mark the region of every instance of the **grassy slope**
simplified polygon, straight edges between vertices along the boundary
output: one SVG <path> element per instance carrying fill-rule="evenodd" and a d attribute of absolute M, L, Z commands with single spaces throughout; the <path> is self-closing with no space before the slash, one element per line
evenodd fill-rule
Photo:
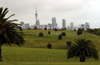
<path fill-rule="evenodd" d="M 55 49 L 66 49 L 67 47 L 66 42 L 68 41 L 72 41 L 73 43 L 74 39 L 80 38 L 84 38 L 92 40 L 93 42 L 96 46 L 99 51 L 100 51 L 100 36 L 99 36 L 85 32 L 83 32 L 83 34 L 79 36 L 78 36 L 76 31 L 55 31 L 51 30 L 51 34 L 49 36 L 48 31 L 49 30 L 24 30 L 24 31 L 26 42 L 24 46 L 24 47 L 39 48 L 47 48 L 47 44 L 50 43 L 52 44 L 52 48 Z M 62 32 L 66 32 L 66 36 L 65 37 L 64 35 L 62 40 L 58 40 L 58 35 L 62 33 Z M 43 32 L 44 36 L 43 37 L 39 37 L 38 34 L 39 36 L 39 32 Z"/>

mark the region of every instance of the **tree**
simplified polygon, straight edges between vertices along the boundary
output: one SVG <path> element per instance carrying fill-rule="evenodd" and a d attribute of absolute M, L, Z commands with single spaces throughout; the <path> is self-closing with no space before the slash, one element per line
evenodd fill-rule
<path fill-rule="evenodd" d="M 66 42 L 66 43 L 68 47 L 71 46 L 72 43 L 69 41 Z"/>
<path fill-rule="evenodd" d="M 81 35 L 82 34 L 82 30 L 79 28 L 77 32 L 77 35 Z"/>
<path fill-rule="evenodd" d="M 52 46 L 49 42 L 47 46 L 50 50 Z"/>
<path fill-rule="evenodd" d="M 45 30 L 47 30 L 46 26 L 44 29 Z"/>
<path fill-rule="evenodd" d="M 64 32 L 61 33 L 62 36 L 66 36 L 66 33 Z"/>
<path fill-rule="evenodd" d="M 40 31 L 39 36 L 42 37 L 43 35 L 42 31 L 41 33 Z"/>
<path fill-rule="evenodd" d="M 37 27 L 37 26 L 35 26 L 34 28 L 36 31 Z"/>
<path fill-rule="evenodd" d="M 67 52 L 67 59 L 74 58 L 75 57 L 79 57 L 80 58 L 80 62 L 85 62 L 85 59 L 88 58 L 95 58 L 93 59 L 98 60 L 98 52 L 95 48 L 95 46 L 94 46 L 92 41 L 88 40 L 87 41 L 84 37 L 83 39 L 81 38 L 82 39 L 77 39 L 75 40 L 75 44 L 74 44 L 71 46 L 70 47 L 68 51 Z"/>
<path fill-rule="evenodd" d="M 49 32 L 48 30 L 48 34 L 51 34 L 50 30 Z"/>
<path fill-rule="evenodd" d="M 21 24 L 13 23 L 13 21 L 18 21 L 16 20 L 7 20 L 11 17 L 15 15 L 13 14 L 7 18 L 5 18 L 6 14 L 9 12 L 7 7 L 6 9 L 5 7 L 4 11 L 2 7 L 0 9 L 0 61 L 2 61 L 2 57 L 1 53 L 2 49 L 1 50 L 2 45 L 6 43 L 10 45 L 12 44 L 10 43 L 16 44 L 20 46 L 24 44 L 25 42 L 24 38 L 23 35 L 24 37 L 21 26 L 19 25 Z"/>
<path fill-rule="evenodd" d="M 58 38 L 60 40 L 62 40 L 62 35 L 59 35 Z"/>

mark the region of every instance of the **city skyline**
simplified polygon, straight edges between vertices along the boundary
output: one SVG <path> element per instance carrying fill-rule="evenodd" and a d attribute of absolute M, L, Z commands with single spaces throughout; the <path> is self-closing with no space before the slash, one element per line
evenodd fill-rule
<path fill-rule="evenodd" d="M 6 6 L 9 10 L 9 11 L 8 15 L 15 14 L 15 16 L 10 19 L 17 19 L 19 20 L 18 23 L 22 22 L 20 21 L 25 21 L 23 22 L 28 23 L 34 25 L 36 21 L 35 20 L 35 16 L 34 16 L 36 8 L 36 3 L 37 5 L 37 11 L 39 15 L 38 17 L 40 22 L 41 22 L 41 25 L 45 24 L 52 23 L 51 20 L 52 17 L 56 17 L 56 22 L 58 25 L 56 26 L 61 27 L 62 27 L 62 19 L 65 19 L 66 21 L 66 26 L 67 26 L 71 23 L 69 22 L 74 22 L 74 25 L 77 26 L 80 24 L 84 24 L 86 22 L 90 23 L 92 29 L 93 28 L 100 28 L 100 15 L 99 10 L 100 12 L 100 6 L 99 2 L 100 2 L 99 0 L 62 0 L 64 1 L 60 0 L 59 1 L 57 0 L 41 0 L 43 1 L 37 0 L 13 0 L 7 1 L 9 0 L 0 0 L 0 6 L 5 8 Z"/>

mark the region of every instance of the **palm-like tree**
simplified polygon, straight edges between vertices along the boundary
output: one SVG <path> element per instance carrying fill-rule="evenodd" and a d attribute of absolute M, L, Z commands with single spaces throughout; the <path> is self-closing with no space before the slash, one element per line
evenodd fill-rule
<path fill-rule="evenodd" d="M 16 44 L 20 46 L 24 44 L 25 42 L 23 35 L 24 37 L 21 26 L 18 24 L 12 22 L 14 21 L 18 21 L 16 20 L 7 20 L 15 14 L 13 14 L 10 16 L 6 18 L 5 17 L 8 12 L 9 12 L 7 7 L 6 9 L 5 7 L 4 11 L 2 7 L 0 9 L 0 61 L 2 61 L 1 48 L 3 44 L 8 43 L 10 45 L 12 44 L 10 43 Z"/>
<path fill-rule="evenodd" d="M 72 45 L 67 52 L 67 59 L 74 58 L 75 57 L 79 57 L 80 58 L 80 62 L 85 62 L 85 59 L 88 58 L 95 58 L 93 59 L 98 60 L 98 52 L 95 48 L 95 47 L 92 42 L 92 41 L 84 39 L 86 38 L 81 39 L 83 38 L 79 39 L 77 39 L 75 40 L 75 44 Z"/>

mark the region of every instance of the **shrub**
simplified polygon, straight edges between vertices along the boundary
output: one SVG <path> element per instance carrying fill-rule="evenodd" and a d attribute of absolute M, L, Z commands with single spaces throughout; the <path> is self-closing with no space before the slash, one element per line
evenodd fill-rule
<path fill-rule="evenodd" d="M 57 31 L 56 27 L 54 30 Z"/>
<path fill-rule="evenodd" d="M 44 30 L 47 30 L 47 28 L 44 28 Z"/>
<path fill-rule="evenodd" d="M 62 36 L 66 36 L 66 33 L 64 32 L 61 33 Z"/>
<path fill-rule="evenodd" d="M 36 31 L 37 27 L 37 26 L 35 26 L 34 28 Z"/>
<path fill-rule="evenodd" d="M 77 35 L 81 35 L 82 34 L 82 30 L 80 29 L 78 29 L 77 34 Z"/>
<path fill-rule="evenodd" d="M 72 43 L 69 41 L 66 42 L 67 46 L 71 46 Z"/>
<path fill-rule="evenodd" d="M 43 35 L 42 31 L 41 33 L 40 31 L 39 36 L 42 37 Z"/>
<path fill-rule="evenodd" d="M 49 44 L 48 42 L 47 46 L 50 50 L 52 46 L 50 43 Z"/>
<path fill-rule="evenodd" d="M 62 35 L 59 35 L 58 38 L 60 40 L 62 40 Z"/>
<path fill-rule="evenodd" d="M 48 34 L 51 34 L 50 30 L 49 32 L 48 30 Z"/>

